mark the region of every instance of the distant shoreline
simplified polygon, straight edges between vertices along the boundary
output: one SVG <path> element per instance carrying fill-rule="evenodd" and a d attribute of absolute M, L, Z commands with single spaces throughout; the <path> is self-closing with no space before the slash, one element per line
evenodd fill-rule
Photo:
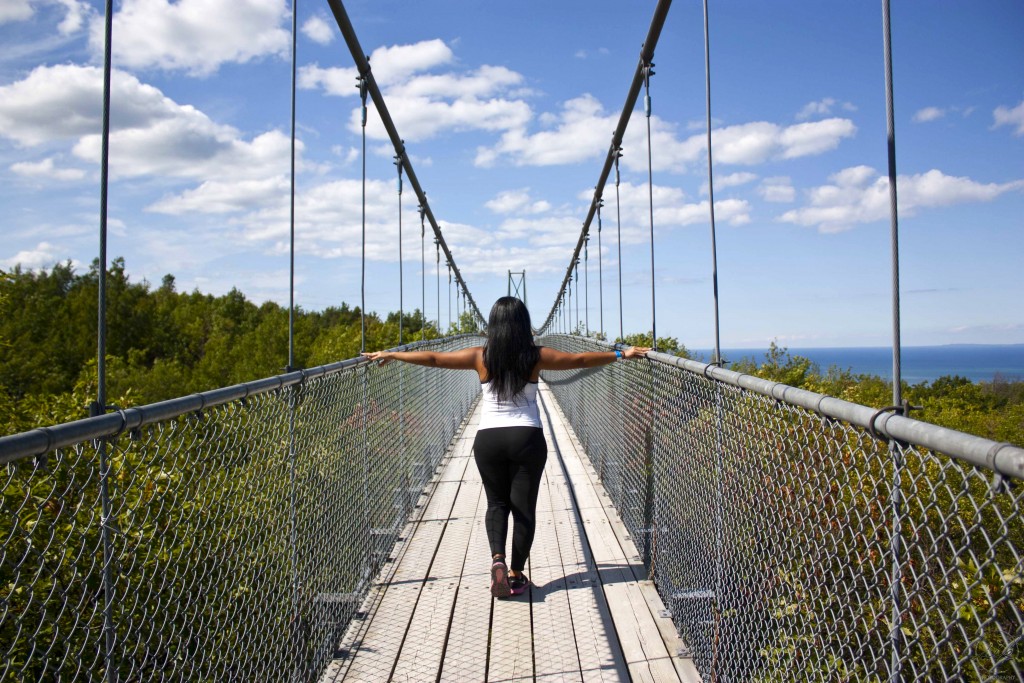
<path fill-rule="evenodd" d="M 901 374 L 903 381 L 912 384 L 931 382 L 940 377 L 955 375 L 967 378 L 974 382 L 991 382 L 997 375 L 1005 380 L 1024 381 L 1024 344 L 951 344 L 934 346 L 904 346 L 901 350 Z M 791 356 L 802 356 L 817 364 L 823 374 L 833 366 L 857 375 L 873 375 L 888 379 L 892 377 L 892 353 L 890 347 L 813 347 L 809 348 L 789 347 L 785 351 Z M 764 363 L 768 348 L 723 348 L 722 354 L 727 363 L 751 360 L 758 364 Z M 707 361 L 712 357 L 712 349 L 694 349 L 689 351 L 693 357 Z"/>

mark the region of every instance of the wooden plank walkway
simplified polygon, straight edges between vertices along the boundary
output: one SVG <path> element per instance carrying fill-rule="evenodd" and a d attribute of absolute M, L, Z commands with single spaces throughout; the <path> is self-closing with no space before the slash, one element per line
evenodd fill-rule
<path fill-rule="evenodd" d="M 483 521 L 486 502 L 471 450 L 480 416 L 474 412 L 433 481 L 421 515 L 407 526 L 384 575 L 375 584 L 361 610 L 365 617 L 353 622 L 321 681 L 325 683 L 401 681 L 701 681 L 692 661 L 679 655 L 683 646 L 635 549 L 548 388 L 542 382 L 540 394 L 549 457 L 539 497 L 536 536 L 527 570 L 533 585 L 525 595 L 496 601 L 489 594 L 489 552 Z"/>

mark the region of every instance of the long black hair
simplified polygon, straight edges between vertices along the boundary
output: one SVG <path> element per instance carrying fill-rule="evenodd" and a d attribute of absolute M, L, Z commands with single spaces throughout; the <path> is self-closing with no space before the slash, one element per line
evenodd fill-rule
<path fill-rule="evenodd" d="M 487 329 L 487 340 L 484 347 L 484 362 L 488 377 L 499 401 L 513 401 L 524 389 L 541 354 L 533 339 L 533 333 L 527 308 L 518 298 L 507 296 L 497 299 L 490 312 Z"/>

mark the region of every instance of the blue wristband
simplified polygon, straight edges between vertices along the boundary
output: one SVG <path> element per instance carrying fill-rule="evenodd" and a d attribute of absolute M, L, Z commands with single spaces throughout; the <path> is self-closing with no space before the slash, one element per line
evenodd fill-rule
<path fill-rule="evenodd" d="M 615 349 L 614 352 L 616 355 L 616 360 L 620 360 L 623 358 L 623 354 L 621 350 Z"/>

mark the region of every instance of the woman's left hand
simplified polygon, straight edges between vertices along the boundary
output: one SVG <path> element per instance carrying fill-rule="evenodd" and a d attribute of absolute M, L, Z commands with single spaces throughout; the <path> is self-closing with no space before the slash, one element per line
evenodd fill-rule
<path fill-rule="evenodd" d="M 371 361 L 376 361 L 381 365 L 385 365 L 393 360 L 390 353 L 386 351 L 380 351 L 376 352 L 363 352 L 361 355 Z"/>
<path fill-rule="evenodd" d="M 623 354 L 626 359 L 633 358 L 645 357 L 647 353 L 652 349 L 648 347 L 633 346 L 626 349 Z"/>

